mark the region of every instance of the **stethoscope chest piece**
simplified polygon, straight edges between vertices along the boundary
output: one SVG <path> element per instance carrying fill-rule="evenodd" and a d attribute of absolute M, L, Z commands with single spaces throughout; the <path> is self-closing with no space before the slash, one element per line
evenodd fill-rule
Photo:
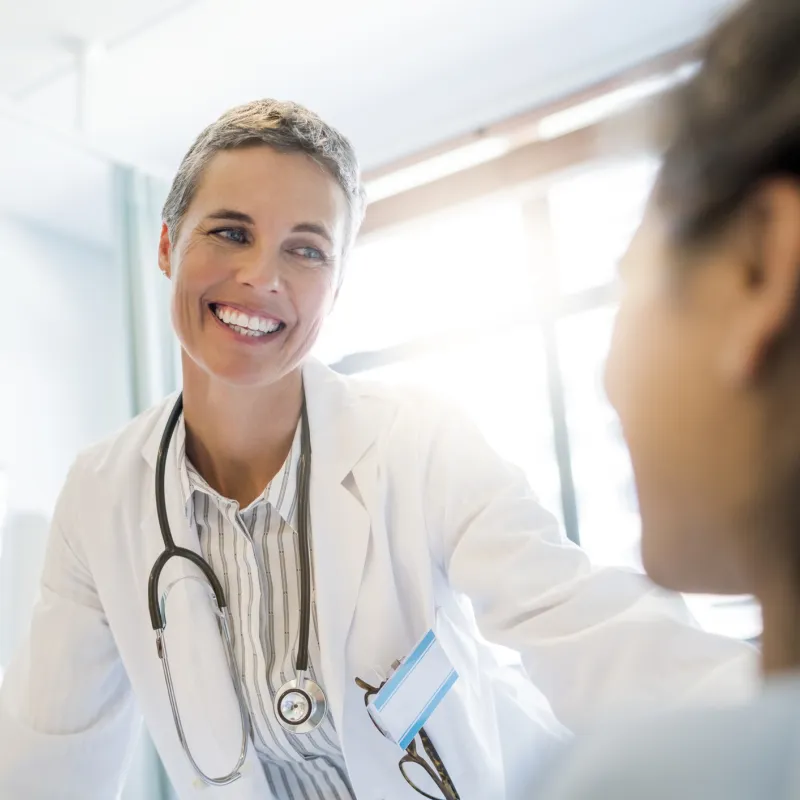
<path fill-rule="evenodd" d="M 313 732 L 321 725 L 327 712 L 327 702 L 324 692 L 318 684 L 301 674 L 298 678 L 287 682 L 280 688 L 275 697 L 274 707 L 277 719 L 283 728 L 295 734 L 305 734 Z"/>

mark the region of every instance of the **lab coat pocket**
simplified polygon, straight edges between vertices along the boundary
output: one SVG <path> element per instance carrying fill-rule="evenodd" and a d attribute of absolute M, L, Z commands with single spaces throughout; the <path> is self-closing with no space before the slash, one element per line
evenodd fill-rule
<path fill-rule="evenodd" d="M 439 607 L 436 612 L 434 632 L 459 677 L 424 727 L 437 749 L 462 800 L 483 800 L 490 797 L 504 797 L 502 764 L 493 698 L 488 681 L 479 668 L 479 646 L 477 641 L 464 630 L 444 608 Z"/>

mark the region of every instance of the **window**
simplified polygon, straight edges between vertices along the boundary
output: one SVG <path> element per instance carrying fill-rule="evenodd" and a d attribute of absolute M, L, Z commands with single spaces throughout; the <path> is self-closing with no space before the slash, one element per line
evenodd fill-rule
<path fill-rule="evenodd" d="M 417 222 L 370 241 L 353 254 L 340 297 L 317 354 L 330 361 L 349 355 L 347 371 L 358 371 L 368 378 L 421 386 L 460 405 L 503 457 L 523 468 L 538 495 L 549 508 L 560 516 L 560 489 L 552 439 L 544 358 L 539 327 L 520 321 L 532 306 L 534 285 L 522 206 L 513 200 L 503 199 L 475 204 Z"/>
<path fill-rule="evenodd" d="M 640 569 L 640 522 L 631 467 L 617 419 L 604 394 L 602 374 L 616 309 L 613 301 L 563 318 L 557 323 L 558 356 L 563 383 L 573 479 L 581 544 L 597 564 L 624 564 Z M 636 159 L 593 165 L 557 181 L 547 192 L 559 288 L 563 294 L 590 291 L 592 287 L 615 281 L 615 267 L 636 227 L 654 179 L 657 161 L 645 156 Z M 709 630 L 746 639 L 756 638 L 761 630 L 760 610 L 751 598 L 726 598 L 693 595 L 686 598 L 698 621 Z"/>
<path fill-rule="evenodd" d="M 604 162 L 579 169 L 553 183 L 547 194 L 558 273 L 558 284 L 562 293 L 567 294 L 614 282 L 617 261 L 624 251 L 637 225 L 652 185 L 658 163 L 655 158 L 645 155 L 636 158 Z"/>
<path fill-rule="evenodd" d="M 606 306 L 566 317 L 558 322 L 557 338 L 562 372 L 573 478 L 575 483 L 580 541 L 595 562 L 601 564 L 623 564 L 640 568 L 639 549 L 640 522 L 629 459 L 616 417 L 605 396 L 603 385 L 603 370 L 616 308 Z"/>
<path fill-rule="evenodd" d="M 476 204 L 433 216 L 379 236 L 356 248 L 349 261 L 342 291 L 316 351 L 323 360 L 333 361 L 353 352 L 372 351 L 444 335 L 490 334 L 526 307 L 531 295 L 531 280 L 521 206 L 511 201 L 503 200 Z"/>
<path fill-rule="evenodd" d="M 639 545 L 640 523 L 628 455 L 614 413 L 606 399 L 603 384 L 603 370 L 616 308 L 613 300 L 600 305 L 590 301 L 580 312 L 564 316 L 555 325 L 559 366 L 563 384 L 572 476 L 574 481 L 580 542 L 596 563 L 640 566 Z M 576 297 L 599 286 L 612 286 L 616 280 L 616 265 L 636 229 L 657 168 L 657 161 L 649 156 L 592 164 L 556 180 L 546 191 L 557 285 L 562 296 Z"/>
<path fill-rule="evenodd" d="M 640 523 L 631 466 L 615 413 L 604 395 L 603 370 L 615 313 L 616 264 L 638 224 L 658 166 L 654 157 L 644 156 L 594 162 L 560 175 L 539 189 L 538 202 L 530 203 L 530 192 L 512 193 L 453 208 L 374 235 L 354 251 L 340 298 L 315 353 L 342 371 L 377 380 L 418 385 L 459 405 L 501 455 L 522 468 L 542 503 L 554 513 L 597 563 L 640 567 Z M 747 639 L 758 633 L 758 622 L 749 599 L 688 598 L 702 625 Z M 549 238 L 548 248 L 531 239 L 536 234 Z"/>

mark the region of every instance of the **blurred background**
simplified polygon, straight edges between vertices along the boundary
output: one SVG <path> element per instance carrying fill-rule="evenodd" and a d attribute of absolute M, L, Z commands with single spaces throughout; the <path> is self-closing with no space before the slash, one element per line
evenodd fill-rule
<path fill-rule="evenodd" d="M 423 384 L 460 402 L 502 454 L 523 467 L 543 502 L 597 562 L 638 565 L 639 521 L 630 467 L 617 423 L 602 390 L 602 367 L 615 312 L 615 265 L 639 219 L 659 161 L 651 130 L 664 92 L 691 73 L 693 44 L 727 4 L 727 0 L 675 0 L 659 4 L 628 0 L 405 0 L 309 0 L 292 4 L 249 0 L 0 0 L 0 273 L 6 297 L 0 335 L 0 671 L 27 627 L 55 498 L 76 451 L 113 431 L 178 385 L 178 355 L 168 318 L 166 289 L 155 260 L 161 205 L 179 160 L 200 129 L 231 105 L 264 96 L 300 101 L 350 136 L 362 159 L 370 202 L 363 233 L 350 262 L 343 292 L 316 353 L 337 370 L 377 380 Z M 704 627 L 748 639 L 759 636 L 760 618 L 749 598 L 700 597 L 690 601 Z M 162 800 L 171 792 L 145 734 L 132 769 L 124 800 Z"/>

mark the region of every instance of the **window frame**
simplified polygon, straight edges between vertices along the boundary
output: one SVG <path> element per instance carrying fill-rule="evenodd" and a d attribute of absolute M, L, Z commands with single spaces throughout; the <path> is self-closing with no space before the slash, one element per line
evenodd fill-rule
<path fill-rule="evenodd" d="M 583 151 L 576 151 L 582 160 L 576 162 L 564 157 L 558 159 L 549 172 L 528 185 L 512 184 L 505 192 L 518 192 L 523 214 L 526 241 L 530 255 L 528 266 L 537 287 L 537 301 L 529 312 L 514 316 L 507 326 L 527 325 L 540 331 L 543 343 L 546 389 L 549 400 L 555 460 L 559 474 L 562 519 L 567 537 L 576 544 L 581 543 L 577 492 L 573 470 L 567 407 L 557 333 L 559 321 L 569 316 L 612 305 L 617 300 L 617 282 L 613 281 L 566 293 L 559 289 L 556 251 L 547 190 L 557 181 L 573 171 L 589 169 L 618 159 L 622 162 L 652 155 L 652 151 L 643 141 L 626 152 L 614 148 L 609 151 L 596 150 L 589 159 Z M 422 355 L 443 352 L 467 341 L 461 332 L 414 340 L 390 347 L 348 353 L 329 365 L 333 370 L 345 375 L 354 375 L 412 360 Z M 396 229 L 447 210 L 452 210 L 481 198 L 471 193 L 467 199 L 406 218 L 391 226 Z M 368 235 L 372 236 L 389 226 L 374 224 Z M 594 129 L 587 136 L 593 139 L 599 135 Z M 544 145 L 550 153 L 553 143 L 548 142 Z M 575 156 L 571 144 L 567 151 Z"/>

